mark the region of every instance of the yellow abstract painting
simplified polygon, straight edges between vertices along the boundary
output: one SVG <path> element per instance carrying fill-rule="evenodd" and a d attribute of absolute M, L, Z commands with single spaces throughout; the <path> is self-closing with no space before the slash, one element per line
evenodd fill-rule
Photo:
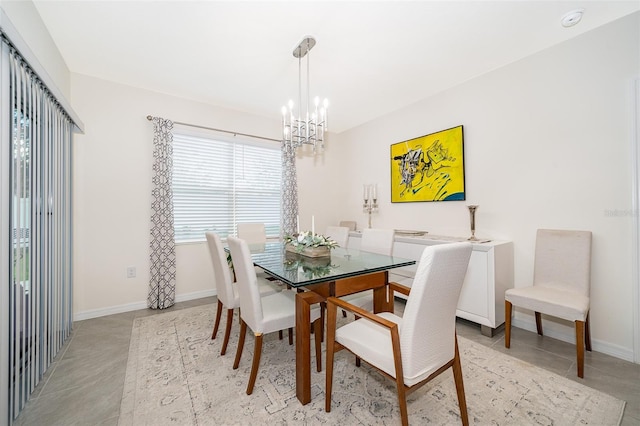
<path fill-rule="evenodd" d="M 463 125 L 391 145 L 391 202 L 449 201 L 456 200 L 465 200 Z"/>

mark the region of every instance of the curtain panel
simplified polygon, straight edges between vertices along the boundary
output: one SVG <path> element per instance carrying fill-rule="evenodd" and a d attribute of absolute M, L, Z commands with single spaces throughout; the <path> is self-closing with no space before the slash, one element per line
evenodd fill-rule
<path fill-rule="evenodd" d="M 150 251 L 150 275 L 149 292 L 147 302 L 149 309 L 163 309 L 171 307 L 175 302 L 176 268 L 173 203 L 172 175 L 173 163 L 172 134 L 173 122 L 159 117 L 152 117 L 153 127 L 154 125 L 153 152 L 152 201 L 151 208 Z"/>
<path fill-rule="evenodd" d="M 281 232 L 285 235 L 292 235 L 297 232 L 298 200 L 297 174 L 296 167 L 296 150 L 292 145 L 283 141 L 282 144 L 282 187 L 281 222 L 282 220 Z"/>

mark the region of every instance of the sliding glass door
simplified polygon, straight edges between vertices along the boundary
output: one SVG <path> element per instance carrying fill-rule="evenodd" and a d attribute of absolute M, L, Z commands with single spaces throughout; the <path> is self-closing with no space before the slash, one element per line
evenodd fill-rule
<path fill-rule="evenodd" d="M 8 232 L 1 234 L 3 247 L 1 253 L 9 257 L 2 270 L 2 309 L 8 313 L 7 322 L 3 321 L 3 328 L 8 325 L 8 384 L 8 402 L 9 422 L 16 418 L 70 333 L 72 324 L 71 287 L 71 149 L 72 124 L 70 119 L 16 51 L 3 41 L 2 52 L 2 107 L 0 111 L 3 131 L 1 163 L 2 173 L 2 207 Z"/>

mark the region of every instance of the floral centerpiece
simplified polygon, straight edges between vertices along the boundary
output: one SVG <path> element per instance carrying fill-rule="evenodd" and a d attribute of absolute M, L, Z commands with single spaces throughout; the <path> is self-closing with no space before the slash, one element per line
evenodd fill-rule
<path fill-rule="evenodd" d="M 338 243 L 336 241 L 322 235 L 309 231 L 308 231 L 292 235 L 287 235 L 284 237 L 285 247 L 287 251 L 293 252 L 310 257 L 315 257 L 330 256 L 330 249 L 338 247 Z"/>
<path fill-rule="evenodd" d="M 313 257 L 301 256 L 296 252 L 288 251 L 285 255 L 284 267 L 286 272 L 292 274 L 293 277 L 297 277 L 301 274 L 309 279 L 319 278 L 329 275 L 335 266 L 331 264 L 331 257 Z"/>

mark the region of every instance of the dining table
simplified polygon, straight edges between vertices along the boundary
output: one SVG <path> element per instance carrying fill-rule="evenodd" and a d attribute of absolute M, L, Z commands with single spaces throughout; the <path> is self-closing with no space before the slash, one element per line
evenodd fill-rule
<path fill-rule="evenodd" d="M 368 290 L 373 290 L 374 313 L 383 312 L 393 312 L 394 302 L 388 298 L 388 270 L 415 264 L 415 260 L 340 247 L 333 248 L 328 256 L 311 257 L 292 251 L 282 241 L 262 244 L 250 244 L 249 247 L 254 265 L 264 270 L 266 274 L 294 289 L 298 289 L 295 306 L 296 396 L 303 406 L 311 401 L 311 386 L 310 313 L 312 305 L 326 301 L 327 297 L 338 297 Z"/>

